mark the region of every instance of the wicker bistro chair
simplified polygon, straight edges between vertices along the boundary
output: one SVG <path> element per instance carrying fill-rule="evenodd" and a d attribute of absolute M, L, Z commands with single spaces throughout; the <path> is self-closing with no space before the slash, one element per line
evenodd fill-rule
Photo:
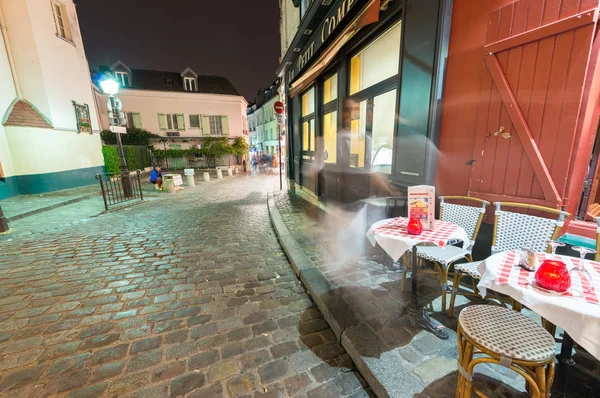
<path fill-rule="evenodd" d="M 463 310 L 459 315 L 457 332 L 458 344 L 458 379 L 456 397 L 463 398 L 470 398 L 472 389 L 478 396 L 487 397 L 472 384 L 472 377 L 475 366 L 486 363 L 502 365 L 514 371 L 525 378 L 528 392 L 533 397 L 549 397 L 550 389 L 553 381 L 555 368 L 554 360 L 555 354 L 555 345 L 554 338 L 543 328 L 534 321 L 518 313 L 502 307 L 487 305 L 473 305 Z"/>
<path fill-rule="evenodd" d="M 526 248 L 539 252 L 550 251 L 547 241 L 558 237 L 564 224 L 564 220 L 569 217 L 570 213 L 555 209 L 541 206 L 509 202 L 496 202 L 492 245 L 492 254 L 504 251 L 515 250 Z M 475 280 L 482 279 L 478 269 L 481 261 L 466 263 L 456 265 L 448 316 L 452 317 L 456 295 L 459 291 L 460 282 L 463 277 L 469 276 Z M 534 210 L 557 216 L 555 219 L 501 210 L 504 207 L 510 207 Z M 459 294 L 470 296 L 479 296 L 474 282 L 474 293 L 463 292 Z"/>
<path fill-rule="evenodd" d="M 464 228 L 467 233 L 471 238 L 467 249 L 460 248 L 455 246 L 449 245 L 443 248 L 435 246 L 417 246 L 417 255 L 419 258 L 431 261 L 434 265 L 434 269 L 431 273 L 439 274 L 442 294 L 442 312 L 446 312 L 446 304 L 448 273 L 451 265 L 458 260 L 466 258 L 468 261 L 472 261 L 472 250 L 480 228 L 487 206 L 490 202 L 476 198 L 461 196 L 446 196 L 440 198 L 440 220 L 451 222 Z M 480 205 L 479 207 L 447 203 L 446 200 L 460 200 L 474 202 Z M 406 271 L 403 275 L 402 286 L 403 290 L 406 282 Z"/>

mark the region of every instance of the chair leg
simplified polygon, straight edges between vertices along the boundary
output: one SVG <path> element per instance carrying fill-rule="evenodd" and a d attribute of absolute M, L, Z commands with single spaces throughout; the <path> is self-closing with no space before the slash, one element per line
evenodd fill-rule
<path fill-rule="evenodd" d="M 471 281 L 473 290 L 475 295 L 479 295 L 478 289 L 476 280 L 477 281 L 472 275 L 471 277 Z"/>
<path fill-rule="evenodd" d="M 468 371 L 473 355 L 473 347 L 470 343 L 466 342 L 465 355 L 464 359 L 462 363 L 463 368 Z M 466 379 L 465 377 L 465 382 L 463 390 L 463 397 L 467 398 L 471 398 L 472 384 L 472 380 Z"/>
<path fill-rule="evenodd" d="M 408 269 L 408 266 L 405 261 L 403 267 L 402 280 L 401 287 L 401 291 L 405 291 L 406 285 L 406 281 Z"/>
<path fill-rule="evenodd" d="M 553 324 L 544 318 L 542 318 L 542 326 L 554 337 L 555 337 L 556 331 L 556 325 Z"/>
<path fill-rule="evenodd" d="M 538 386 L 540 393 L 540 397 L 546 398 L 548 395 L 547 387 L 546 382 L 546 367 L 544 366 L 539 366 L 535 368 L 537 386 Z"/>
<path fill-rule="evenodd" d="M 447 287 L 449 267 L 443 268 L 442 268 L 440 264 L 440 279 L 442 294 L 441 292 L 442 298 L 441 312 L 444 313 L 446 312 L 447 289 Z"/>
<path fill-rule="evenodd" d="M 453 286 L 451 296 L 449 308 L 447 316 L 451 318 L 453 314 L 454 307 L 456 295 L 457 294 L 460 282 L 463 276 L 461 272 L 455 269 L 455 274 L 453 282 Z"/>

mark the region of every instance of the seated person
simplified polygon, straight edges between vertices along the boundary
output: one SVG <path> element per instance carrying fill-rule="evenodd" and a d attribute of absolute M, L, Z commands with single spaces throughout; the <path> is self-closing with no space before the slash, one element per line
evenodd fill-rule
<path fill-rule="evenodd" d="M 151 184 L 157 184 L 160 190 L 163 190 L 162 186 L 163 182 L 162 177 L 162 172 L 160 167 L 154 167 L 154 168 L 151 173 L 150 180 Z"/>

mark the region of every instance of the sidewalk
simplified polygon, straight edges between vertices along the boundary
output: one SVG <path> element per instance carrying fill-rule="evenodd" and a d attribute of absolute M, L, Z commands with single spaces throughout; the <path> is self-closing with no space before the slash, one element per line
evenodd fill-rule
<path fill-rule="evenodd" d="M 334 218 L 310 203 L 293 194 L 269 195 L 268 205 L 272 221 L 284 249 L 299 276 L 337 337 L 377 396 L 384 397 L 454 397 L 457 375 L 456 317 L 451 319 L 440 313 L 441 301 L 439 283 L 432 276 L 424 275 L 419 279 L 419 301 L 432 311 L 432 316 L 445 325 L 450 336 L 447 341 L 439 340 L 428 332 L 394 323 L 410 299 L 410 280 L 405 293 L 401 289 L 401 273 L 387 268 L 376 260 L 379 251 L 368 244 L 364 236 L 364 217 L 348 214 L 344 219 Z M 527 396 L 523 379 L 508 369 L 486 365 L 476 367 L 475 381 L 489 396 Z M 569 380 L 570 397 L 595 396 L 598 392 L 598 365 L 578 355 L 575 359 L 589 368 L 585 369 L 578 365 Z M 463 297 L 457 297 L 456 314 L 468 301 Z M 537 316 L 530 312 L 528 316 Z"/>

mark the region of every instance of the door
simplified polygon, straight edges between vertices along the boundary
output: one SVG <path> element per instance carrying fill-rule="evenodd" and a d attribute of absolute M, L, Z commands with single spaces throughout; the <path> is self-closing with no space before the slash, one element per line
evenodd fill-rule
<path fill-rule="evenodd" d="M 573 152 L 586 75 L 588 69 L 592 43 L 598 16 L 598 0 L 519 0 L 490 14 L 484 57 L 482 84 L 480 89 L 477 131 L 470 184 L 470 195 L 490 200 L 521 201 L 559 208 L 563 204 Z"/>

